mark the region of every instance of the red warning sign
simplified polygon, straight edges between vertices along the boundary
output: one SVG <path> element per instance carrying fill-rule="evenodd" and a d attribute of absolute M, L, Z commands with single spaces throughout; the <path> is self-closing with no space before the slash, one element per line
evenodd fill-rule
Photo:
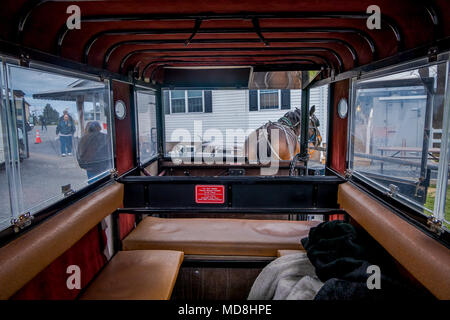
<path fill-rule="evenodd" d="M 225 185 L 195 185 L 195 197 L 196 203 L 211 204 L 221 204 L 225 202 Z"/>

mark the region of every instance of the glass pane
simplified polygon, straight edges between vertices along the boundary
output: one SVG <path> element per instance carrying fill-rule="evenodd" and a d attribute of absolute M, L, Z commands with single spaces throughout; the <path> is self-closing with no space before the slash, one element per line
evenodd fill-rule
<path fill-rule="evenodd" d="M 200 97 L 201 99 L 202 95 L 202 90 L 188 90 L 188 98 L 196 98 Z"/>
<path fill-rule="evenodd" d="M 191 112 L 203 112 L 202 99 L 202 97 L 198 98 L 189 98 L 188 101 L 188 111 Z"/>
<path fill-rule="evenodd" d="M 359 173 L 371 181 L 391 191 L 399 198 L 426 215 L 431 214 L 435 209 L 435 198 L 438 191 L 437 178 L 440 151 L 445 88 L 447 77 L 447 65 L 442 63 L 383 77 L 360 81 L 355 84 L 354 102 L 352 108 L 352 167 L 354 171 Z"/>
<path fill-rule="evenodd" d="M 138 137 L 140 157 L 141 164 L 145 163 L 157 154 L 157 138 L 156 115 L 156 101 L 154 93 L 149 91 L 137 91 L 136 96 L 138 115 L 139 137 Z"/>
<path fill-rule="evenodd" d="M 310 119 L 309 128 L 310 126 L 310 134 L 309 151 L 310 157 L 309 168 L 315 170 L 315 174 L 325 175 L 325 169 L 327 150 L 327 144 L 328 112 L 328 85 L 323 86 L 310 89 L 309 101 L 310 111 L 314 106 L 314 112 Z"/>
<path fill-rule="evenodd" d="M 6 105 L 5 96 L 6 88 L 4 87 L 3 70 L 2 66 L 0 64 L 0 94 L 1 98 L 0 111 L 0 200 L 0 231 L 8 227 L 9 227 L 12 216 L 9 187 L 8 180 L 6 159 L 8 158 L 8 145 L 7 120 Z"/>
<path fill-rule="evenodd" d="M 259 112 L 249 111 L 249 90 L 212 90 L 212 112 L 204 113 L 195 113 L 171 114 L 164 105 L 165 115 L 165 150 L 167 156 L 178 155 L 182 157 L 189 157 L 195 154 L 204 155 L 204 159 L 213 155 L 215 161 L 223 161 L 223 155 L 233 155 L 242 156 L 244 152 L 244 143 L 249 134 L 270 121 L 275 122 L 280 121 L 285 114 L 301 107 L 301 90 L 291 90 L 290 99 L 290 110 L 282 110 L 278 108 L 278 90 L 268 90 L 267 98 L 272 96 L 277 106 L 277 110 L 269 112 Z M 188 91 L 189 111 L 196 105 L 200 112 L 203 107 L 200 103 L 194 104 L 194 100 L 201 98 L 192 98 L 196 91 Z M 173 111 L 173 104 L 176 99 L 172 99 L 172 113 Z M 175 91 L 171 91 L 172 98 Z M 168 102 L 167 98 L 162 101 Z M 164 98 L 166 90 L 163 94 Z"/>
<path fill-rule="evenodd" d="M 185 113 L 185 91 L 183 90 L 174 90 L 172 91 L 171 92 L 171 99 L 172 113 Z"/>
<path fill-rule="evenodd" d="M 279 105 L 278 96 L 278 90 L 260 90 L 260 109 L 278 109 Z"/>
<path fill-rule="evenodd" d="M 64 197 L 64 193 L 71 189 L 75 191 L 107 174 L 113 166 L 111 142 L 111 129 L 108 85 L 103 82 L 99 82 L 70 77 L 42 71 L 14 66 L 8 66 L 9 85 L 16 117 L 21 162 L 20 166 L 23 200 L 23 211 L 35 212 Z"/>

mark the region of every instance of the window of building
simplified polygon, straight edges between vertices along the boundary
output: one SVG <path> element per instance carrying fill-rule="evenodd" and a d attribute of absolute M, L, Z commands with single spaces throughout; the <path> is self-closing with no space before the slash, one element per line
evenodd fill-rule
<path fill-rule="evenodd" d="M 2 137 L 0 147 L 0 164 L 0 193 L 4 201 L 0 202 L 0 221 L 8 221 L 7 225 L 3 224 L 2 228 L 7 227 L 11 218 L 16 219 L 22 214 L 29 213 L 33 214 L 64 198 L 68 193 L 74 192 L 107 175 L 113 167 L 113 155 L 112 148 L 109 85 L 107 81 L 89 80 L 33 68 L 26 68 L 11 64 L 6 64 L 3 71 L 2 86 L 2 110 L 0 118 Z"/>
<path fill-rule="evenodd" d="M 271 89 L 259 90 L 253 89 L 248 91 L 248 101 L 249 111 L 270 110 L 286 110 L 291 109 L 292 105 L 291 100 L 291 91 L 296 91 L 294 90 L 284 89 L 280 90 L 276 89 Z M 300 105 L 294 106 L 300 108 Z"/>
<path fill-rule="evenodd" d="M 170 96 L 170 113 L 183 113 L 190 112 L 188 113 L 204 112 L 204 99 L 202 90 L 172 90 L 168 92 Z M 187 110 L 185 109 L 187 105 Z"/>
<path fill-rule="evenodd" d="M 351 108 L 351 134 L 350 167 L 356 176 L 370 183 L 425 215 L 434 215 L 442 220 L 450 220 L 450 213 L 447 193 L 448 175 L 448 133 L 449 103 L 445 102 L 448 73 L 448 63 L 443 62 L 384 76 L 353 81 L 353 102 Z"/>
<path fill-rule="evenodd" d="M 189 90 L 187 91 L 188 103 L 188 112 L 203 112 L 203 91 L 199 90 Z"/>
<path fill-rule="evenodd" d="M 139 136 L 138 134 L 139 151 L 140 163 L 144 164 L 153 158 L 157 153 L 157 136 L 156 113 L 156 101 L 155 92 L 148 90 L 136 90 L 136 100 L 138 123 L 138 128 Z"/>
<path fill-rule="evenodd" d="M 279 109 L 280 104 L 279 97 L 280 97 L 279 90 L 259 90 L 259 106 L 260 110 L 273 109 Z"/>
<path fill-rule="evenodd" d="M 186 102 L 185 91 L 183 90 L 172 90 L 171 92 L 170 90 L 170 95 L 171 113 L 185 113 L 186 111 Z"/>

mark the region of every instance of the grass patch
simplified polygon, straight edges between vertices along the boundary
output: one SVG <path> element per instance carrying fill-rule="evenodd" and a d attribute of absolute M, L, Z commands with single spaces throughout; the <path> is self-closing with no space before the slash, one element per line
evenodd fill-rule
<path fill-rule="evenodd" d="M 426 208 L 432 211 L 434 209 L 434 205 L 436 194 L 436 185 L 430 185 L 428 188 L 427 199 L 424 205 Z M 446 221 L 450 221 L 450 189 L 448 186 L 447 188 L 446 194 L 445 211 L 445 219 Z M 444 221 L 445 226 L 449 229 L 450 229 L 450 224 Z M 426 215 L 430 215 L 427 211 L 423 211 Z"/>

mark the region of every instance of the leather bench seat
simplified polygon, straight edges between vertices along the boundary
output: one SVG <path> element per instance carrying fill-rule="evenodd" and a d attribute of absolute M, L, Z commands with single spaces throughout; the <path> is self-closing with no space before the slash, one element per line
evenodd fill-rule
<path fill-rule="evenodd" d="M 426 288 L 439 299 L 450 299 L 450 250 L 445 246 L 423 232 L 410 223 L 400 217 L 384 205 L 352 184 L 348 182 L 343 184 L 339 185 L 338 194 L 338 201 L 341 207 L 379 243 L 414 277 Z"/>
<path fill-rule="evenodd" d="M 81 297 L 82 300 L 168 300 L 170 297 L 177 278 L 178 272 L 183 259 L 183 252 L 162 250 L 140 250 L 136 251 L 119 251 L 94 281 L 89 286 L 85 292 Z"/>
<path fill-rule="evenodd" d="M 278 250 L 277 252 L 277 256 L 280 257 L 292 254 L 303 253 L 306 251 L 304 250 Z"/>
<path fill-rule="evenodd" d="M 154 249 L 183 251 L 185 255 L 223 255 L 246 256 L 265 256 L 276 257 L 278 249 L 297 250 L 302 250 L 300 240 L 307 236 L 311 227 L 316 226 L 319 222 L 307 221 L 254 220 L 240 219 L 170 219 L 147 217 L 123 240 L 123 250 L 150 250 Z"/>

